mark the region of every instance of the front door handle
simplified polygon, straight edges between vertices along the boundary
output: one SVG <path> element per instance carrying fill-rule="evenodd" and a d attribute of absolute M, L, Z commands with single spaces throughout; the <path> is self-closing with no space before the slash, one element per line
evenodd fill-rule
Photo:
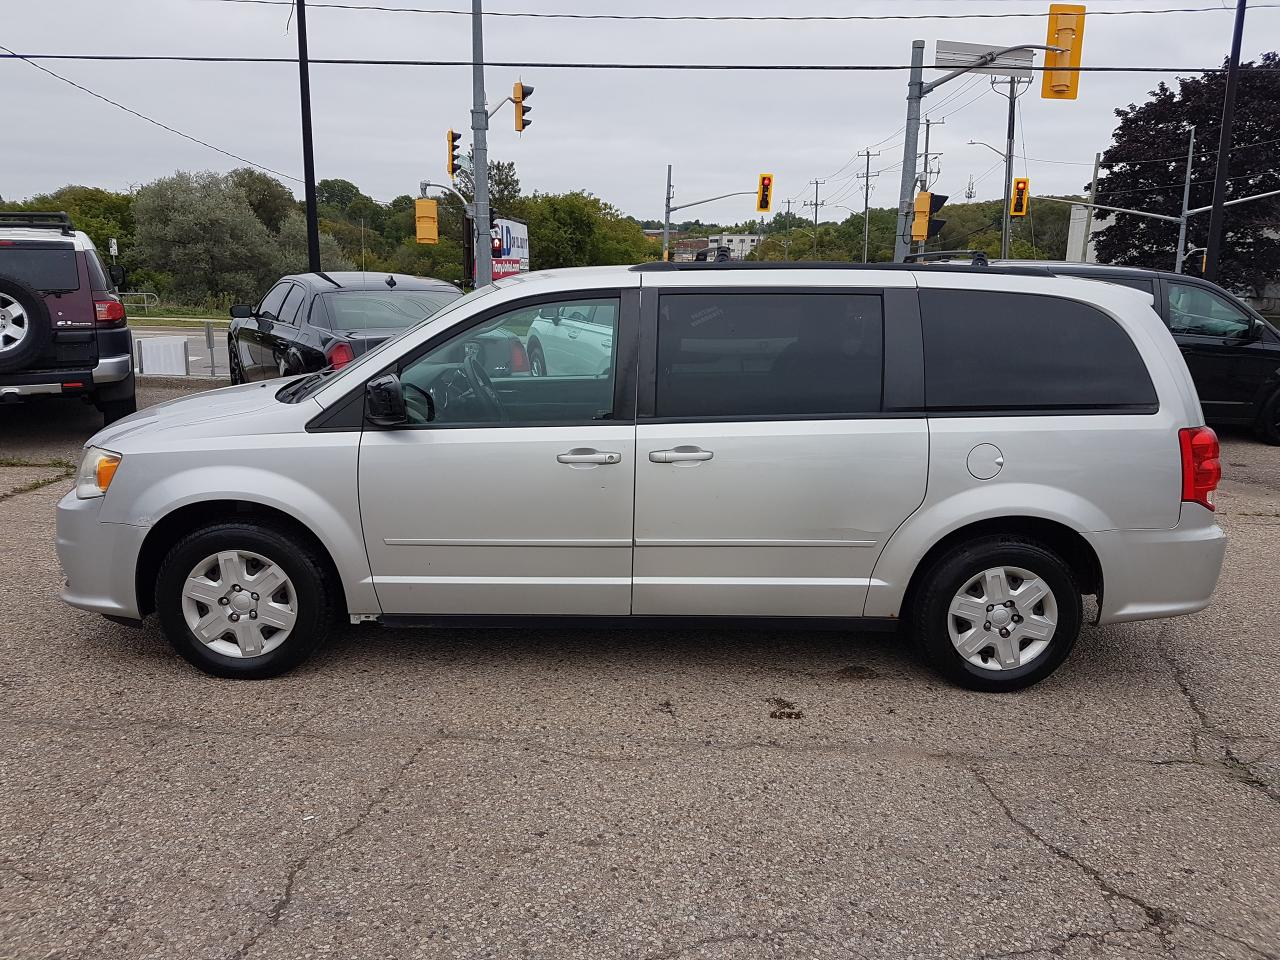
<path fill-rule="evenodd" d="M 599 451 L 592 448 L 575 448 L 567 452 L 559 454 L 556 458 L 559 463 L 573 465 L 608 465 L 620 463 L 622 458 L 619 452 Z"/>
<path fill-rule="evenodd" d="M 678 446 L 670 449 L 650 451 L 648 457 L 651 462 L 658 463 L 671 463 L 693 461 L 706 461 L 712 459 L 714 455 L 712 451 L 704 450 L 696 446 Z"/>

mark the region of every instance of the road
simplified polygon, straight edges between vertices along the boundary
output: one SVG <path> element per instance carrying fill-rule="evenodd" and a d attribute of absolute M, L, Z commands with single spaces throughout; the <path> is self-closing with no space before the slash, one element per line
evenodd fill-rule
<path fill-rule="evenodd" d="M 1275 548 L 1280 527 L 1280 450 L 1229 435 L 1220 514 L 1231 536 L 1224 579 L 1209 611 L 1180 620 L 1086 630 L 1070 660 L 1052 680 L 1017 695 L 983 696 L 938 682 L 890 636 L 794 632 L 412 631 L 354 628 L 294 674 L 271 682 L 237 683 L 206 678 L 175 656 L 150 624 L 140 633 L 60 605 L 52 510 L 69 483 L 62 465 L 97 423 L 80 406 L 0 408 L 5 467 L 0 467 L 0 736 L 0 957 L 29 958 L 775 958 L 1260 958 L 1280 956 L 1280 679 Z M 143 389 L 144 403 L 175 392 Z"/>
<path fill-rule="evenodd" d="M 187 353 L 190 365 L 190 375 L 201 377 L 220 376 L 224 378 L 228 376 L 228 359 L 226 347 L 226 330 L 217 328 L 213 330 L 214 346 L 212 357 L 207 341 L 206 333 L 203 326 L 186 325 L 174 327 L 132 327 L 135 340 L 157 337 L 172 337 L 179 336 L 187 338 Z"/>

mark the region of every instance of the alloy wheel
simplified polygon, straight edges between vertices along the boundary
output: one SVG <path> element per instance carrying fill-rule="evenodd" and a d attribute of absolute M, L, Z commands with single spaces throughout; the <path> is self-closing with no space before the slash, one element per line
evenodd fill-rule
<path fill-rule="evenodd" d="M 25 338 L 30 328 L 30 319 L 24 307 L 16 300 L 0 292 L 0 354 L 17 349 Z"/>

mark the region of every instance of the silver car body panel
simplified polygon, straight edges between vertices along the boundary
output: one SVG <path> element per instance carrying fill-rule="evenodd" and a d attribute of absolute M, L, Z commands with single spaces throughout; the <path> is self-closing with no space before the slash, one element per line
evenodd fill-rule
<path fill-rule="evenodd" d="M 338 567 L 351 616 L 465 614 L 848 616 L 897 617 L 912 574 L 938 540 L 976 521 L 1018 516 L 1052 520 L 1080 534 L 1099 557 L 1105 586 L 1100 618 L 1105 622 L 1189 613 L 1207 604 L 1221 566 L 1224 539 L 1209 510 L 1180 502 L 1179 428 L 1204 423 L 1182 356 L 1144 293 L 1089 280 L 974 272 L 797 270 L 640 273 L 619 267 L 524 273 L 457 301 L 422 325 L 352 363 L 301 404 L 276 401 L 281 382 L 226 388 L 147 409 L 100 432 L 89 443 L 124 455 L 108 495 L 96 500 L 64 499 L 59 510 L 59 554 L 69 578 L 64 599 L 84 609 L 130 618 L 138 614 L 134 571 L 145 534 L 172 511 L 210 500 L 243 500 L 281 511 L 313 531 Z M 728 289 L 935 287 L 1029 292 L 1079 299 L 1109 313 L 1127 331 L 1145 360 L 1160 401 L 1152 415 L 869 417 L 862 419 L 662 423 L 308 432 L 305 425 L 395 359 L 481 312 L 536 296 L 636 288 L 657 292 L 711 286 Z M 965 464 L 972 449 L 987 442 L 999 448 L 1003 465 L 991 480 L 976 480 Z M 584 448 L 619 454 L 611 463 L 560 462 L 556 456 Z M 671 462 L 661 451 L 700 446 L 712 458 Z"/>

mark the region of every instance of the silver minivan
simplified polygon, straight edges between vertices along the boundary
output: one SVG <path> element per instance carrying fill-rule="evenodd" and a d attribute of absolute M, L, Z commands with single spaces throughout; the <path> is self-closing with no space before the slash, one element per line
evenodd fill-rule
<path fill-rule="evenodd" d="M 665 264 L 524 273 L 479 290 L 338 371 L 216 390 L 143 410 L 91 438 L 74 487 L 57 508 L 65 602 L 128 623 L 155 613 L 176 650 L 199 668 L 224 677 L 267 678 L 297 665 L 342 622 L 399 625 L 733 623 L 903 630 L 931 664 L 961 685 L 995 691 L 1023 688 L 1051 674 L 1070 652 L 1086 615 L 1082 597 L 1095 596 L 1097 624 L 1190 614 L 1208 605 L 1225 552 L 1211 497 L 1220 477 L 1217 439 L 1205 424 L 1185 363 L 1147 295 L 1119 286 L 1012 267 Z M 469 344 L 494 333 L 539 343 L 540 370 L 493 376 Z"/>

